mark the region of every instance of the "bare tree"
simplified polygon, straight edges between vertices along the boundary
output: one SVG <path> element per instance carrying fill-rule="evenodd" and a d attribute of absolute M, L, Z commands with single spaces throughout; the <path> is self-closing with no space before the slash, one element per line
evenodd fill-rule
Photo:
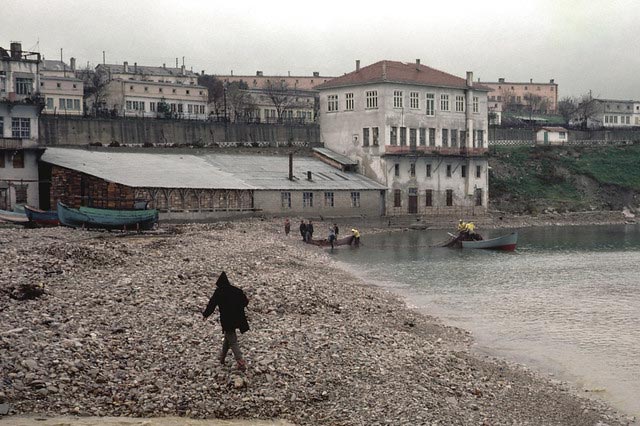
<path fill-rule="evenodd" d="M 102 67 L 94 69 L 87 65 L 87 67 L 76 72 L 76 76 L 83 81 L 84 87 L 84 101 L 92 112 L 92 115 L 95 115 L 106 110 L 105 88 L 109 81 L 107 73 Z"/>
<path fill-rule="evenodd" d="M 589 126 L 589 122 L 594 120 L 599 111 L 599 107 L 597 99 L 593 98 L 590 90 L 590 92 L 581 96 L 577 101 L 577 105 L 575 113 L 575 119 L 579 124 L 581 128 L 585 129 Z"/>
<path fill-rule="evenodd" d="M 208 103 L 213 106 L 212 111 L 216 116 L 223 115 L 224 107 L 224 83 L 216 77 L 212 75 L 200 75 L 198 78 L 198 84 L 207 88 L 208 90 Z"/>
<path fill-rule="evenodd" d="M 228 84 L 225 91 L 226 93 L 225 97 L 228 109 L 231 110 L 232 117 L 234 121 L 251 115 L 253 111 L 255 111 L 256 107 L 251 95 L 248 91 L 248 85 L 243 81 L 238 82 L 232 82 Z"/>
<path fill-rule="evenodd" d="M 279 122 L 282 122 L 285 112 L 292 107 L 295 100 L 295 94 L 294 90 L 290 89 L 286 81 L 283 80 L 275 82 L 268 79 L 264 89 L 267 96 L 273 104 L 277 112 Z"/>
<path fill-rule="evenodd" d="M 565 123 L 568 124 L 574 117 L 576 113 L 577 109 L 577 102 L 576 98 L 570 97 L 567 96 L 561 99 L 558 103 L 558 113 L 562 116 Z"/>

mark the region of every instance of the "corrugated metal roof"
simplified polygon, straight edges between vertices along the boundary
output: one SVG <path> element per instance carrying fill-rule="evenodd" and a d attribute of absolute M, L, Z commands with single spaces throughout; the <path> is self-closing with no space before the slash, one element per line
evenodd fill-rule
<path fill-rule="evenodd" d="M 217 154 L 206 154 L 198 155 L 171 153 L 135 153 L 66 148 L 47 148 L 41 159 L 42 161 L 98 177 L 102 179 L 132 187 L 244 189 L 267 190 L 348 190 L 386 189 L 386 187 L 360 174 L 343 172 L 312 157 L 294 157 L 293 166 L 295 179 L 291 182 L 288 178 L 288 156 L 276 156 Z M 312 172 L 312 181 L 307 180 L 307 171 Z"/>
<path fill-rule="evenodd" d="M 313 148 L 313 150 L 324 156 L 345 166 L 357 166 L 358 162 L 349 158 L 349 157 L 337 153 L 329 149 L 325 148 Z"/>

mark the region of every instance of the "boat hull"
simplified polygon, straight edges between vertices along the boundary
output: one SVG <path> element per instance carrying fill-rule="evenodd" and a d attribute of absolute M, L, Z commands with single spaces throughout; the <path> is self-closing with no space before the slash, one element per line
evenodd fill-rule
<path fill-rule="evenodd" d="M 27 225 L 29 222 L 29 220 L 25 214 L 18 213 L 10 211 L 4 210 L 0 210 L 0 221 L 14 224 Z"/>
<path fill-rule="evenodd" d="M 117 210 L 101 209 L 81 207 L 80 209 L 73 209 L 58 201 L 58 215 L 61 224 L 75 228 L 127 229 L 146 230 L 152 229 L 158 220 L 158 214 L 157 210 Z"/>
<path fill-rule="evenodd" d="M 354 237 L 350 235 L 334 241 L 334 246 L 351 245 Z M 329 247 L 332 245 L 331 244 L 328 239 L 313 240 L 313 239 L 309 241 L 309 245 L 310 244 L 323 247 Z"/>
<path fill-rule="evenodd" d="M 25 205 L 24 207 L 26 216 L 29 220 L 39 226 L 59 226 L 58 212 L 54 210 L 46 211 L 41 210 Z"/>
<path fill-rule="evenodd" d="M 461 241 L 462 248 L 473 249 L 488 249 L 508 251 L 514 251 L 516 247 L 517 243 L 518 234 L 514 232 L 510 234 L 495 238 L 486 240 L 472 241 Z"/>

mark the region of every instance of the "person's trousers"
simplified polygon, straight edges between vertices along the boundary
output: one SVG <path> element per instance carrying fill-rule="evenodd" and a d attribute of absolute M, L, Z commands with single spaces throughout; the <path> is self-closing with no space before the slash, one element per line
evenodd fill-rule
<path fill-rule="evenodd" d="M 224 338 L 223 342 L 222 349 L 220 356 L 221 361 L 223 362 L 227 355 L 229 349 L 231 349 L 233 353 L 234 357 L 236 361 L 243 359 L 241 351 L 238 342 L 237 335 L 235 330 L 231 331 L 224 331 Z"/>

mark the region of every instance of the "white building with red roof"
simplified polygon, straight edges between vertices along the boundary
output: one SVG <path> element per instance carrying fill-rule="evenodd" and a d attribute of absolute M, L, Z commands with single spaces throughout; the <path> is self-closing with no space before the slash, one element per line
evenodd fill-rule
<path fill-rule="evenodd" d="M 487 87 L 473 83 L 473 75 L 468 71 L 465 79 L 422 65 L 418 59 L 414 64 L 384 60 L 362 68 L 356 60 L 356 70 L 315 87 L 320 93 L 320 124 L 321 140 L 327 148 L 359 162 L 359 172 L 387 186 L 386 215 L 421 214 L 443 214 L 468 215 L 485 213 L 488 201 L 488 169 L 487 152 L 488 140 Z"/>

